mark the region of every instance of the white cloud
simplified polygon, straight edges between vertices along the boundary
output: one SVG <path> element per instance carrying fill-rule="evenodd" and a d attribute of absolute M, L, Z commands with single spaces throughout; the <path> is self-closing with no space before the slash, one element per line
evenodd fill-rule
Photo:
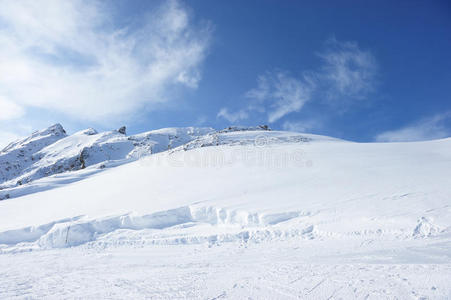
<path fill-rule="evenodd" d="M 222 108 L 218 114 L 218 117 L 222 117 L 233 123 L 240 120 L 247 119 L 251 112 L 255 111 L 260 113 L 267 112 L 268 116 L 268 121 L 272 123 L 282 118 L 289 113 L 299 111 L 306 102 L 310 100 L 313 87 L 313 83 L 309 81 L 307 75 L 302 79 L 297 79 L 288 75 L 286 72 L 278 72 L 274 73 L 269 72 L 258 77 L 257 83 L 257 87 L 248 91 L 245 96 L 250 100 L 246 107 L 239 110 L 233 113 L 229 112 L 227 108 Z"/>
<path fill-rule="evenodd" d="M 199 115 L 196 120 L 195 123 L 196 126 L 201 126 L 205 124 L 208 120 L 207 116 L 203 115 Z"/>
<path fill-rule="evenodd" d="M 286 72 L 278 72 L 274 74 L 269 72 L 258 78 L 258 84 L 257 88 L 251 90 L 246 93 L 246 97 L 256 100 L 262 105 L 266 102 L 270 108 L 268 112 L 268 121 L 272 123 L 280 119 L 289 113 L 299 111 L 311 97 L 311 92 L 314 86 L 305 78 L 301 79 L 297 79 L 288 75 Z M 249 106 L 250 110 L 259 105 Z"/>
<path fill-rule="evenodd" d="M 328 47 L 325 52 L 318 54 L 323 60 L 323 65 L 318 73 L 318 77 L 321 82 L 321 86 L 325 88 L 328 97 L 332 99 L 340 99 L 341 104 L 353 99 L 364 99 L 368 94 L 374 90 L 375 86 L 375 79 L 377 71 L 377 64 L 373 55 L 368 51 L 364 51 L 360 49 L 357 43 L 353 42 L 338 42 L 335 38 L 328 41 Z"/>
<path fill-rule="evenodd" d="M 375 137 L 375 140 L 379 142 L 402 142 L 417 141 L 437 139 L 449 137 L 451 136 L 451 129 L 447 127 L 445 123 L 451 121 L 451 112 L 445 112 L 447 113 L 438 114 L 434 116 L 420 120 L 420 121 L 405 127 L 395 130 L 383 132 Z"/>
<path fill-rule="evenodd" d="M 0 97 L 0 121 L 3 121 L 13 119 L 20 117 L 24 114 L 24 111 L 22 107 L 13 102 Z"/>
<path fill-rule="evenodd" d="M 218 112 L 217 117 L 221 117 L 227 120 L 232 123 L 236 123 L 238 121 L 243 120 L 248 118 L 249 116 L 247 111 L 243 109 L 235 112 L 229 112 L 227 108 L 223 108 Z"/>
<path fill-rule="evenodd" d="M 6 98 L 17 106 L 28 107 L 38 107 L 62 112 L 76 119 L 95 121 L 122 117 L 139 109 L 169 100 L 171 90 L 178 85 L 190 88 L 196 88 L 201 77 L 199 68 L 205 56 L 209 43 L 211 30 L 208 24 L 199 25 L 193 24 L 192 19 L 186 8 L 176 0 L 166 1 L 158 8 L 128 27 L 115 27 L 114 9 L 106 6 L 107 2 L 78 0 L 68 1 L 48 0 L 43 2 L 29 1 L 0 1 L 0 97 Z"/>
<path fill-rule="evenodd" d="M 316 129 L 321 127 L 321 122 L 317 120 L 304 120 L 302 121 L 285 121 L 282 126 L 283 129 L 287 131 L 299 132 L 304 133 L 309 132 L 313 129 Z"/>
<path fill-rule="evenodd" d="M 242 115 L 247 114 L 247 118 L 253 112 L 266 113 L 269 123 L 276 122 L 291 113 L 300 111 L 308 101 L 322 101 L 325 97 L 327 104 L 344 109 L 357 100 L 365 99 L 375 88 L 375 80 L 377 72 L 377 63 L 371 52 L 361 50 L 356 42 L 339 42 L 334 39 L 327 41 L 327 50 L 317 55 L 323 60 L 317 70 L 303 73 L 302 77 L 297 78 L 290 76 L 287 71 L 267 72 L 257 78 L 257 87 L 248 91 L 245 95 L 251 101 L 239 111 Z"/>

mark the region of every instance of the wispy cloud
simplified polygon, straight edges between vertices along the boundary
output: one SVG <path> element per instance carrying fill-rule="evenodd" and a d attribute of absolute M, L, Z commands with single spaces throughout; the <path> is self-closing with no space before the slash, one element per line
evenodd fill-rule
<path fill-rule="evenodd" d="M 235 112 L 228 112 L 230 111 L 226 108 L 223 108 L 218 112 L 217 117 L 221 117 L 227 120 L 232 123 L 236 123 L 238 121 L 247 119 L 248 117 L 249 116 L 247 111 L 243 109 Z"/>
<path fill-rule="evenodd" d="M 269 122 L 273 123 L 290 113 L 300 111 L 306 102 L 310 100 L 312 91 L 314 88 L 314 83 L 306 74 L 302 79 L 298 79 L 289 75 L 288 72 L 282 71 L 276 72 L 267 72 L 263 75 L 260 75 L 257 80 L 257 87 L 250 90 L 244 96 L 249 100 L 245 107 L 231 113 L 227 108 L 222 108 L 219 112 L 217 116 L 225 119 L 232 123 L 249 118 L 252 113 L 267 113 L 267 117 Z"/>
<path fill-rule="evenodd" d="M 365 99 L 375 88 L 377 65 L 375 58 L 370 52 L 361 50 L 356 42 L 340 42 L 335 39 L 330 39 L 326 44 L 326 49 L 317 55 L 321 60 L 320 66 L 315 70 L 311 70 L 298 77 L 291 76 L 287 71 L 267 72 L 257 78 L 257 87 L 248 91 L 244 96 L 250 101 L 245 106 L 239 110 L 241 116 L 246 119 L 253 113 L 266 113 L 268 122 L 273 123 L 294 112 L 299 112 L 310 101 L 318 101 L 323 102 L 336 108 L 338 106 L 340 110 L 345 110 L 355 101 Z M 242 120 L 239 118 L 228 118 L 223 114 L 217 114 L 232 122 Z"/>
<path fill-rule="evenodd" d="M 321 83 L 321 87 L 324 87 L 328 98 L 336 100 L 339 99 L 341 106 L 346 105 L 352 100 L 363 99 L 371 92 L 375 89 L 376 76 L 378 67 L 374 56 L 368 51 L 361 50 L 356 42 L 339 42 L 335 39 L 331 39 L 327 42 L 328 48 L 323 52 L 318 54 L 323 61 L 323 65 L 318 73 L 318 78 Z"/>
<path fill-rule="evenodd" d="M 321 121 L 309 119 L 311 120 L 293 121 L 285 121 L 282 126 L 283 130 L 303 133 L 311 131 L 313 129 L 317 129 L 321 127 L 322 125 Z"/>
<path fill-rule="evenodd" d="M 246 93 L 246 97 L 252 99 L 257 100 L 259 103 L 250 105 L 248 110 L 254 110 L 264 111 L 263 107 L 258 107 L 264 105 L 269 107 L 268 112 L 268 121 L 272 123 L 280 119 L 289 113 L 301 110 L 305 103 L 310 100 L 314 84 L 306 77 L 299 79 L 289 76 L 287 72 L 268 73 L 258 78 L 258 84 L 257 88 L 252 89 Z"/>
<path fill-rule="evenodd" d="M 0 121 L 3 121 L 13 119 L 20 117 L 24 114 L 24 111 L 22 107 L 13 102 L 0 97 Z"/>
<path fill-rule="evenodd" d="M 196 120 L 194 124 L 197 126 L 201 126 L 207 123 L 208 119 L 208 117 L 204 115 L 199 115 Z"/>
<path fill-rule="evenodd" d="M 425 118 L 415 123 L 399 129 L 384 132 L 376 136 L 375 140 L 379 142 L 400 142 L 417 141 L 437 139 L 449 137 L 451 136 L 451 111 L 449 111 L 444 113 L 438 114 L 428 118 Z"/>
<path fill-rule="evenodd" d="M 0 1 L 0 95 L 3 105 L 9 105 L 14 102 L 15 107 L 37 107 L 62 112 L 76 119 L 95 121 L 123 117 L 139 109 L 169 100 L 171 91 L 174 87 L 181 86 L 196 88 L 201 77 L 200 68 L 209 44 L 211 30 L 209 24 L 194 24 L 187 9 L 176 0 L 165 1 L 161 6 L 129 26 L 121 27 L 116 26 L 114 8 L 108 7 L 106 2 L 77 0 L 69 1 L 48 0 L 44 2 L 28 1 Z M 16 111 L 15 116 L 21 115 Z"/>

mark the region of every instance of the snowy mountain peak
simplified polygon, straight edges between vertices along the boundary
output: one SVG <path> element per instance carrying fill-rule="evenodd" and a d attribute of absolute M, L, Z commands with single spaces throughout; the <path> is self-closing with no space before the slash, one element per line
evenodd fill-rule
<path fill-rule="evenodd" d="M 204 135 L 216 131 L 211 128 L 188 127 L 184 128 L 164 128 L 126 137 L 126 130 L 125 126 L 118 129 L 99 133 L 93 128 L 85 129 L 68 136 L 61 124 L 55 124 L 46 129 L 34 132 L 28 137 L 9 144 L 0 154 L 0 200 L 15 195 L 18 189 L 23 190 L 25 185 L 39 179 L 61 173 L 80 170 L 91 167 L 95 169 L 98 164 L 100 168 L 110 165 L 115 165 L 129 162 L 144 156 L 178 147 Z"/>
<path fill-rule="evenodd" d="M 94 129 L 92 128 L 87 128 L 89 129 L 85 129 L 74 134 L 94 135 L 99 133 Z"/>
<path fill-rule="evenodd" d="M 51 126 L 43 131 L 51 134 L 59 135 L 57 134 L 66 134 L 66 132 L 61 124 L 58 123 Z"/>
<path fill-rule="evenodd" d="M 36 154 L 46 147 L 53 144 L 58 141 L 68 136 L 63 128 L 60 124 L 56 124 L 46 129 L 34 132 L 28 137 L 11 143 L 0 152 L 0 183 L 10 181 L 20 176 L 31 166 L 40 158 L 36 158 Z M 16 184 L 23 184 L 19 180 Z"/>
<path fill-rule="evenodd" d="M 118 131 L 120 133 L 125 135 L 126 133 L 126 126 L 123 126 L 119 128 Z"/>
<path fill-rule="evenodd" d="M 49 144 L 63 137 L 67 136 L 66 132 L 61 124 L 55 124 L 45 129 L 33 132 L 30 136 L 26 137 L 27 138 L 20 139 L 11 143 L 2 150 L 1 149 L 0 153 L 4 153 L 29 146 L 33 148 L 40 145 L 44 147 Z"/>

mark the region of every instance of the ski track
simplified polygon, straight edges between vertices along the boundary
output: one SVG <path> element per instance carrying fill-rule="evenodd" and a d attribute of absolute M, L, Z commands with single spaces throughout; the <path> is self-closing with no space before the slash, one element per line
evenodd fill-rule
<path fill-rule="evenodd" d="M 2 272 L 2 279 L 0 283 L 0 298 L 46 298 L 121 299 L 125 298 L 142 299 L 156 298 L 161 299 L 305 299 L 449 299 L 451 292 L 449 285 L 451 278 L 451 265 L 447 264 L 315 264 L 304 262 L 297 251 L 285 251 L 281 254 L 277 248 L 263 250 L 261 246 L 236 248 L 220 247 L 208 248 L 193 245 L 187 246 L 155 247 L 127 250 L 96 251 L 84 248 L 75 248 L 25 253 L 20 254 L 20 258 L 8 254 L 0 256 L 0 268 Z"/>

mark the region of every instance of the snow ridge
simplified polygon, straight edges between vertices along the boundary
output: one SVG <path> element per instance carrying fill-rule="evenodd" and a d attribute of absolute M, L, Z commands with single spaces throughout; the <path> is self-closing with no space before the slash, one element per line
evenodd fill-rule
<path fill-rule="evenodd" d="M 0 200 L 12 198 L 39 191 L 49 189 L 50 185 L 38 184 L 31 184 L 41 179 L 64 173 L 69 173 L 86 169 L 85 175 L 77 177 L 81 179 L 102 169 L 127 163 L 149 155 L 165 151 L 173 152 L 190 150 L 210 146 L 226 145 L 231 146 L 241 145 L 256 146 L 262 146 L 270 144 L 293 143 L 307 143 L 313 140 L 334 140 L 330 138 L 304 134 L 273 131 L 266 125 L 262 125 L 254 127 L 240 127 L 236 126 L 217 131 L 211 128 L 186 127 L 182 128 L 164 128 L 130 136 L 126 136 L 124 127 L 114 131 L 98 132 L 91 127 L 68 136 L 60 124 L 56 124 L 44 130 L 35 132 L 29 137 L 10 144 L 0 153 Z M 67 176 L 62 176 L 62 183 L 67 183 Z M 77 180 L 73 176 L 69 182 Z"/>
<path fill-rule="evenodd" d="M 38 226 L 33 226 L 0 232 L 0 252 L 20 251 L 30 249 L 39 249 L 62 248 L 76 246 L 98 240 L 104 241 L 108 234 L 121 234 L 120 230 L 137 231 L 145 235 L 149 233 L 141 230 L 152 229 L 153 238 L 147 238 L 147 243 L 199 243 L 215 241 L 230 242 L 230 241 L 255 239 L 264 240 L 276 237 L 302 235 L 312 238 L 313 226 L 305 225 L 300 230 L 290 231 L 273 229 L 272 226 L 297 218 L 309 216 L 311 214 L 296 211 L 290 212 L 262 214 L 239 210 L 232 210 L 209 206 L 191 205 L 145 215 L 139 215 L 131 213 L 94 219 L 90 219 L 86 216 L 79 216 L 60 220 Z M 199 234 L 181 236 L 180 233 L 173 235 L 165 233 L 165 229 L 176 228 L 180 229 L 194 227 L 201 227 L 206 225 L 222 227 L 227 230 L 222 234 L 212 234 L 208 232 Z M 161 241 L 162 233 L 165 238 Z"/>
<path fill-rule="evenodd" d="M 0 183 L 15 179 L 25 172 L 26 169 L 33 165 L 36 161 L 40 159 L 38 152 L 50 145 L 67 136 L 66 132 L 60 124 L 56 124 L 44 130 L 34 132 L 31 136 L 11 143 L 0 152 Z"/>
<path fill-rule="evenodd" d="M 56 124 L 44 130 L 33 133 L 30 137 L 11 143 L 0 152 L 0 190 L 4 190 L 0 195 L 0 200 L 12 197 L 12 193 L 9 193 L 5 190 L 29 183 L 42 178 L 66 172 L 79 170 L 96 165 L 101 168 L 118 161 L 128 162 L 144 156 L 174 148 L 186 143 L 200 136 L 214 131 L 210 128 L 197 128 L 193 127 L 181 128 L 169 128 L 151 131 L 131 136 L 125 136 L 125 129 L 111 131 L 99 133 L 94 129 L 90 128 L 80 131 L 68 136 L 60 124 Z"/>

